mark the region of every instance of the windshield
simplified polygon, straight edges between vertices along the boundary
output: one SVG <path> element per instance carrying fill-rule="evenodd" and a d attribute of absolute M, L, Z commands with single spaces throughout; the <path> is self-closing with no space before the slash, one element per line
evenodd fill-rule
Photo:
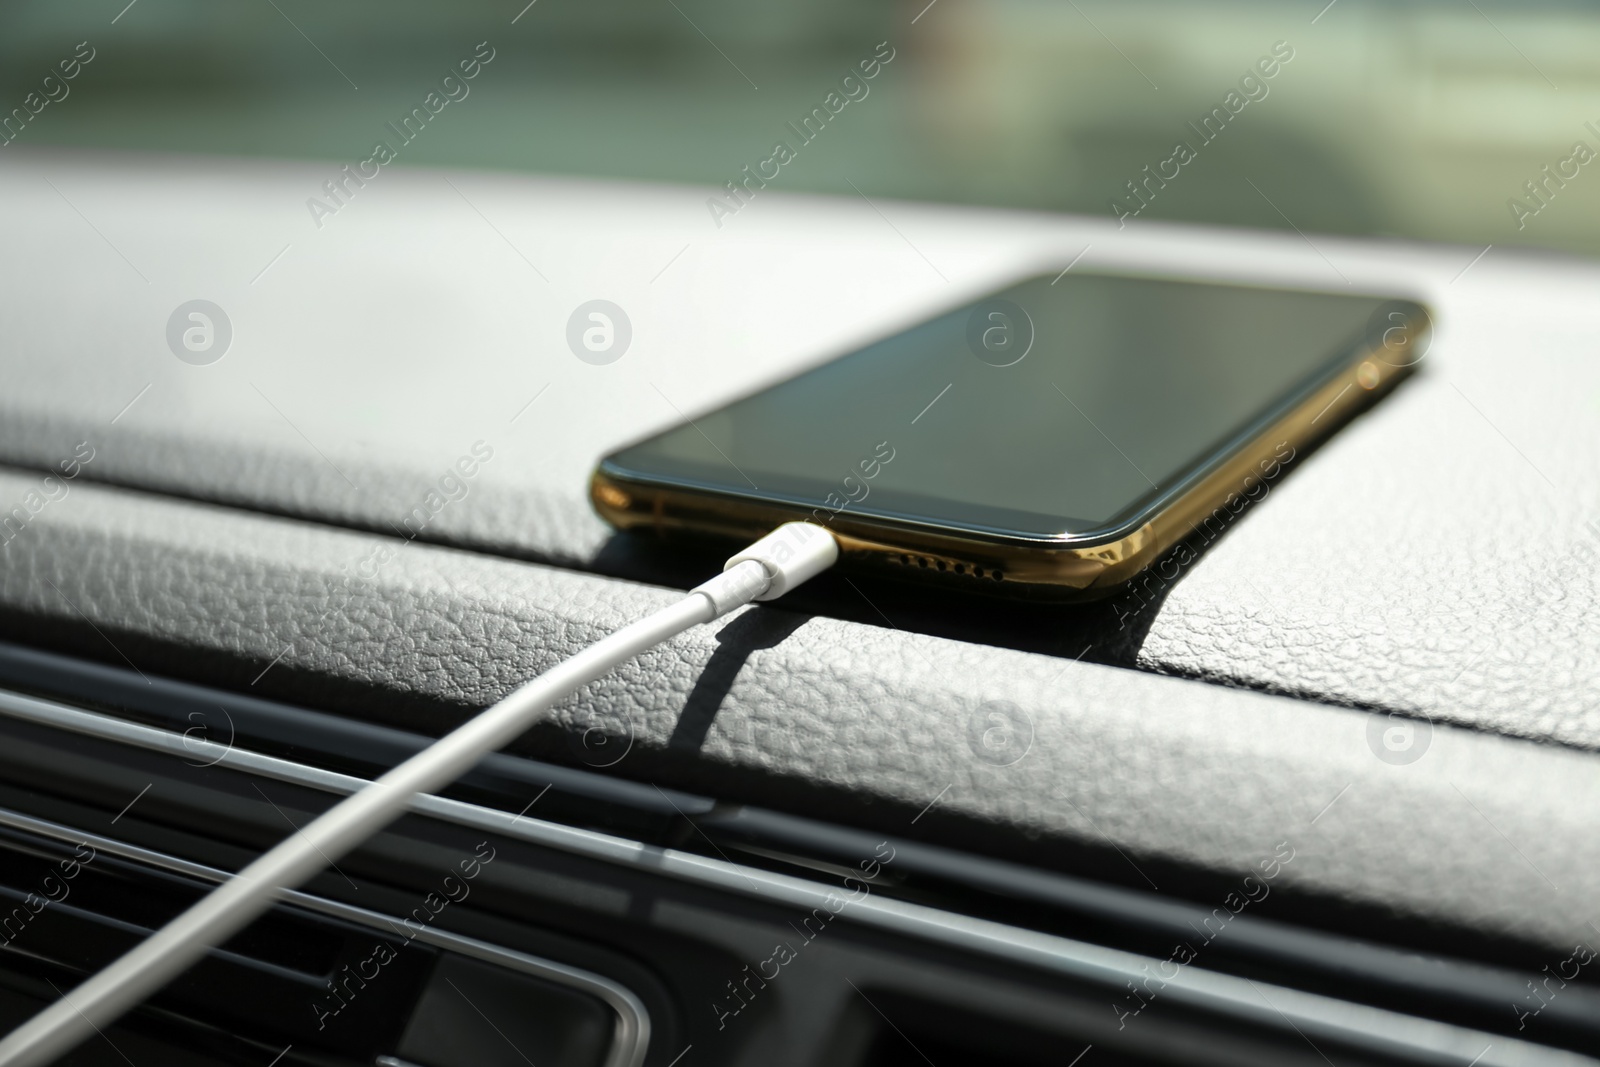
<path fill-rule="evenodd" d="M 1100 0 L 910 0 L 904 3 L 689 0 L 515 0 L 442 4 L 274 0 L 254 5 L 115 0 L 110 5 L 9 4 L 0 19 L 0 134 L 6 145 L 75 146 L 326 160 L 361 170 L 399 162 L 680 183 L 704 187 L 707 225 L 734 226 L 742 209 L 770 190 L 994 205 L 1110 216 L 1127 225 L 1168 220 L 1595 252 L 1600 249 L 1600 179 L 1588 175 L 1600 140 L 1600 9 L 1589 3 L 1107 2 Z"/>

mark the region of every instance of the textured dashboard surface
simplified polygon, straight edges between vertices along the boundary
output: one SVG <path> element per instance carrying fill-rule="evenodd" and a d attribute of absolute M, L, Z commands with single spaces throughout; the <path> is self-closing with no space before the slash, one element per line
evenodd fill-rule
<path fill-rule="evenodd" d="M 0 186 L 12 209 L 1 306 L 0 509 L 21 517 L 0 547 L 0 628 L 9 638 L 434 731 L 669 593 L 616 577 L 670 584 L 689 580 L 658 554 L 607 533 L 585 503 L 586 474 L 605 451 L 1044 264 L 1113 269 L 1411 293 L 1433 302 L 1441 325 L 1419 376 L 1298 464 L 1166 590 L 1086 610 L 991 613 L 965 625 L 939 604 L 862 602 L 818 592 L 792 611 L 761 608 L 654 654 L 562 709 L 566 725 L 602 725 L 633 746 L 613 771 L 795 811 L 915 832 L 1142 884 L 1178 870 L 1231 878 L 1287 839 L 1299 850 L 1290 878 L 1311 892 L 1559 946 L 1580 935 L 1596 885 L 1600 662 L 1600 359 L 1599 270 L 1586 263 L 1508 252 L 1264 234 L 784 196 L 774 191 L 719 229 L 707 221 L 703 191 L 396 169 L 317 227 L 304 206 L 332 173 L 322 166 L 13 151 Z M 620 303 L 633 322 L 633 346 L 608 367 L 580 362 L 563 339 L 572 310 L 595 297 Z M 165 339 L 173 310 L 198 297 L 222 306 L 234 334 L 226 356 L 205 367 L 179 361 Z M 1430 747 L 1409 765 L 1378 759 L 1387 718 L 1333 705 L 1411 713 Z M 550 728 L 527 739 L 536 752 L 577 763 L 611 760 Z M 981 739 L 994 728 L 1033 745 L 1009 767 Z M 473 448 L 492 453 L 469 479 L 444 481 Z M 80 476 L 52 487 L 39 472 L 77 456 Z M 1151 673 L 1176 673 L 1311 699 L 1260 695 Z M 91 484 L 99 481 L 246 511 Z"/>
<path fill-rule="evenodd" d="M 0 462 L 50 467 L 88 440 L 96 453 L 84 476 L 647 580 L 680 580 L 609 535 L 586 504 L 586 476 L 602 453 L 1044 263 L 1120 269 L 1419 294 L 1436 306 L 1440 327 L 1421 374 L 1297 467 L 1177 581 L 1157 595 L 1035 621 L 1023 646 L 1167 671 L 1592 748 L 1600 744 L 1600 426 L 1600 270 L 1587 263 L 1510 252 L 1247 233 L 934 207 L 843 202 L 771 193 L 719 229 L 707 219 L 703 190 L 395 170 L 317 226 L 305 206 L 328 176 L 320 166 L 17 151 L 0 179 L 13 215 L 4 280 Z M 632 347 L 607 367 L 581 363 L 564 342 L 570 312 L 593 297 L 616 301 L 632 319 Z M 209 367 L 180 363 L 165 342 L 168 315 L 194 297 L 217 302 L 232 322 L 232 348 Z M 437 489 L 475 443 L 493 454 L 452 500 Z M 904 613 L 897 625 L 939 633 L 949 620 L 938 611 Z"/>
<path fill-rule="evenodd" d="M 585 689 L 520 743 L 529 753 L 718 796 L 945 843 L 1216 901 L 1285 843 L 1294 855 L 1278 882 L 1313 897 L 1557 948 L 1587 936 L 1591 902 L 1600 890 L 1600 786 L 1590 754 L 1450 727 L 1432 729 L 1421 758 L 1405 765 L 1382 761 L 1372 738 L 1394 720 L 1358 711 L 762 607 L 690 633 Z M 10 543 L 0 582 L 0 637 L 437 732 L 606 631 L 677 596 L 668 590 L 438 547 L 411 545 L 366 579 L 350 571 L 388 539 L 112 488 L 81 485 Z M 0 493 L 24 494 L 38 475 L 0 471 Z"/>

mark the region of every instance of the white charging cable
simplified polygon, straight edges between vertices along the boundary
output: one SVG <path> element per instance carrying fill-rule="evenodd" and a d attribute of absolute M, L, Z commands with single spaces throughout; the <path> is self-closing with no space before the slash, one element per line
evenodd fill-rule
<path fill-rule="evenodd" d="M 522 686 L 491 707 L 334 806 L 230 878 L 161 929 L 0 1041 L 0 1067 L 39 1067 L 52 1062 L 147 997 L 272 906 L 283 890 L 295 888 L 404 814 L 415 794 L 436 792 L 534 725 L 553 704 L 616 666 L 698 624 L 708 622 L 752 601 L 773 599 L 832 566 L 839 555 L 834 537 L 819 525 L 797 522 L 783 525 L 728 560 L 723 573 L 692 590 L 682 601 L 621 629 Z"/>

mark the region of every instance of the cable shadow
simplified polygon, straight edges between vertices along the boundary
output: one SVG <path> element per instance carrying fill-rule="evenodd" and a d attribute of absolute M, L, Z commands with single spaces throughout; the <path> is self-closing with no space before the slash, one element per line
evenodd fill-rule
<path fill-rule="evenodd" d="M 686 699 L 684 707 L 667 745 L 669 751 L 697 751 L 703 746 L 715 717 L 739 672 L 754 651 L 775 647 L 809 619 L 807 615 L 771 608 L 759 607 L 742 613 L 715 634 L 719 646 L 707 662 Z"/>

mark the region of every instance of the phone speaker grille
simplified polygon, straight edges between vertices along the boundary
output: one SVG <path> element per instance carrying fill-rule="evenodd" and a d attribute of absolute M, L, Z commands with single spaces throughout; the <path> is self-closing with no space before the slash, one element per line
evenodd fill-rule
<path fill-rule="evenodd" d="M 917 568 L 985 580 L 1001 581 L 1005 578 L 1003 571 L 999 568 L 980 566 L 969 562 L 917 554 L 902 553 L 888 558 L 894 563 L 910 568 Z"/>

